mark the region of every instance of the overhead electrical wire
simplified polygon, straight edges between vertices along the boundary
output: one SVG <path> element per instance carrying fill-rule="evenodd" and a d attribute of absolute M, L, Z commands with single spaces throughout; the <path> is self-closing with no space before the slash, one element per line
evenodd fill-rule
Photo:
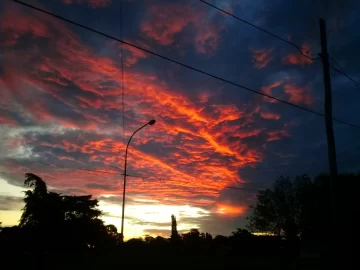
<path fill-rule="evenodd" d="M 352 81 L 357 88 L 360 89 L 360 82 L 357 81 L 348 75 L 344 70 L 337 62 L 334 58 L 330 57 L 330 59 L 340 68 L 337 68 L 333 66 L 331 68 L 335 71 L 343 75 L 349 79 L 351 81 Z"/>
<path fill-rule="evenodd" d="M 309 112 L 319 116 L 325 116 L 324 114 L 292 103 L 261 92 L 250 88 L 215 75 L 183 63 L 163 55 L 157 53 L 150 50 L 128 42 L 115 37 L 84 25 L 63 17 L 34 6 L 23 2 L 18 0 L 12 0 L 12 1 L 27 7 L 31 8 L 40 12 L 61 20 L 77 26 L 97 34 L 119 42 L 138 49 L 160 58 L 179 65 L 218 80 L 229 84 L 257 94 L 277 101 L 284 104 L 297 108 L 301 110 Z M 360 129 L 360 126 L 338 119 L 332 118 L 333 121 L 347 125 L 355 128 Z"/>
<path fill-rule="evenodd" d="M 122 92 L 121 96 L 122 108 L 122 120 L 123 142 L 125 146 L 125 89 L 124 70 L 124 56 L 123 43 L 120 43 L 121 61 L 121 88 Z M 122 40 L 124 35 L 123 32 L 123 1 L 120 1 L 120 37 Z"/>

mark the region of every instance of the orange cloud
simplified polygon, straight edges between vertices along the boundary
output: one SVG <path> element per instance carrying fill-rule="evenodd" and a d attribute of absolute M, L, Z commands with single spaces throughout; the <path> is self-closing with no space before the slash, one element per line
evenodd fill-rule
<path fill-rule="evenodd" d="M 308 105 L 312 103 L 312 100 L 311 95 L 308 88 L 303 87 L 299 87 L 292 83 L 288 83 L 284 85 L 284 91 L 288 96 L 289 94 L 289 101 L 298 104 L 304 104 Z"/>
<path fill-rule="evenodd" d="M 95 8 L 102 8 L 106 7 L 110 4 L 111 0 L 62 0 L 63 3 L 68 5 L 71 4 L 77 3 L 78 4 L 88 4 L 90 7 Z"/>
<path fill-rule="evenodd" d="M 249 49 L 252 51 L 252 55 L 254 66 L 254 67 L 259 68 L 264 68 L 271 62 L 273 58 L 272 53 L 274 49 L 272 48 L 268 48 L 270 49 Z"/>
<path fill-rule="evenodd" d="M 261 112 L 260 115 L 263 119 L 272 120 L 279 120 L 280 118 L 280 114 L 274 113 L 265 112 Z"/>
<path fill-rule="evenodd" d="M 191 26 L 194 28 L 195 32 L 193 40 L 194 45 L 197 52 L 203 54 L 212 53 L 216 51 L 220 41 L 220 33 L 224 28 L 223 24 L 217 24 L 210 22 L 206 12 L 196 9 L 194 5 L 182 5 L 178 4 L 162 3 L 163 4 L 152 5 L 148 8 L 147 15 L 140 25 L 140 29 L 144 34 L 157 42 L 161 45 L 167 46 L 174 43 L 177 38 L 177 35 L 183 32 L 187 27 Z"/>
<path fill-rule="evenodd" d="M 298 52 L 294 52 L 282 58 L 283 63 L 293 65 L 301 65 L 312 64 L 313 62 L 314 61 L 302 55 Z M 310 56 L 312 51 L 311 47 L 307 44 L 303 44 L 301 47 L 301 51 L 306 55 Z"/>
<path fill-rule="evenodd" d="M 246 212 L 248 208 L 247 206 L 241 205 L 235 205 L 225 204 L 219 203 L 221 204 L 216 204 L 216 210 L 218 214 L 230 217 L 243 216 Z"/>

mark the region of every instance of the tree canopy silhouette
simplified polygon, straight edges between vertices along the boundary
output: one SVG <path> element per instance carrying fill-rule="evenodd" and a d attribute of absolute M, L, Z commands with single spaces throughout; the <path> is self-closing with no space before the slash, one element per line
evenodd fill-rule
<path fill-rule="evenodd" d="M 258 192 L 256 205 L 252 206 L 253 212 L 249 219 L 248 227 L 251 231 L 264 232 L 269 232 L 287 239 L 294 239 L 296 238 L 316 240 L 327 236 L 330 232 L 331 212 L 330 181 L 328 175 L 324 174 L 312 179 L 306 175 L 299 176 L 292 180 L 289 178 L 281 177 L 275 183 L 273 188 Z M 344 174 L 338 176 L 338 189 L 339 202 L 338 206 L 343 214 L 347 211 L 347 217 L 343 216 L 342 221 L 346 222 L 352 215 L 349 210 L 353 208 L 353 196 L 349 196 L 351 192 L 348 188 L 355 185 L 353 184 L 360 179 L 359 175 Z"/>
<path fill-rule="evenodd" d="M 119 241 L 117 230 L 114 225 L 109 225 L 105 226 L 100 218 L 102 213 L 98 208 L 98 201 L 90 195 L 82 196 L 68 196 L 53 192 L 48 192 L 46 183 L 37 175 L 30 173 L 25 173 L 24 185 L 33 189 L 25 192 L 25 196 L 24 200 L 25 204 L 19 225 L 20 228 L 27 230 L 30 242 L 37 243 L 37 246 L 51 247 L 51 248 L 68 246 L 71 242 L 71 247 L 76 248 L 81 248 L 103 246 L 113 246 Z"/>

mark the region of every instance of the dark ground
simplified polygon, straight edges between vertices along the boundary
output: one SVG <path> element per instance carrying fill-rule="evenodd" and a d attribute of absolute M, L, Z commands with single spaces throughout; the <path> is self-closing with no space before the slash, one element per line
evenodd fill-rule
<path fill-rule="evenodd" d="M 46 269 L 119 269 L 123 268 L 140 269 L 201 269 L 275 269 L 279 270 L 284 269 L 320 269 L 320 260 L 319 256 L 309 254 L 305 256 L 294 258 L 283 256 L 252 256 L 218 255 L 208 256 L 210 255 L 196 255 L 198 254 L 189 255 L 147 254 L 141 254 L 129 253 L 120 255 L 119 253 L 100 254 L 92 253 L 72 253 L 52 253 L 38 254 L 29 253 L 25 254 L 17 254 L 17 257 L 11 255 L 1 258 L 0 269 Z"/>

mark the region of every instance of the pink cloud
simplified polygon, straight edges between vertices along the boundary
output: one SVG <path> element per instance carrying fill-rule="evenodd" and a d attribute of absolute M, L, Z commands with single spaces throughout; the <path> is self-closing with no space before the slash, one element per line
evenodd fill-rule
<path fill-rule="evenodd" d="M 259 68 L 264 68 L 271 62 L 273 58 L 272 54 L 273 50 L 273 48 L 268 48 L 270 49 L 249 49 L 252 51 L 252 55 L 254 66 L 254 67 Z"/>
<path fill-rule="evenodd" d="M 283 80 L 279 80 L 267 85 L 263 85 L 261 89 L 264 94 L 271 96 L 273 96 L 272 89 L 276 88 L 282 85 L 283 84 Z M 271 102 L 269 103 L 273 103 L 278 102 L 275 100 L 267 97 L 263 97 L 264 101 Z"/>
<path fill-rule="evenodd" d="M 280 118 L 280 114 L 276 113 L 265 112 L 261 112 L 260 115 L 263 119 L 272 120 L 279 120 Z"/>
<path fill-rule="evenodd" d="M 312 98 L 309 89 L 304 87 L 300 87 L 296 85 L 293 83 L 288 83 L 284 85 L 284 91 L 289 97 L 289 101 L 298 104 L 304 104 L 308 105 L 312 103 Z"/>
<path fill-rule="evenodd" d="M 293 65 L 303 65 L 312 64 L 314 61 L 302 55 L 298 52 L 294 52 L 282 58 L 283 63 Z M 309 56 L 310 57 L 312 50 L 309 44 L 304 44 L 301 46 L 301 50 L 304 54 Z"/>
<path fill-rule="evenodd" d="M 281 86 L 282 93 L 286 94 L 287 98 L 288 96 L 288 101 L 297 104 L 304 104 L 308 105 L 312 103 L 312 98 L 309 87 L 302 87 L 298 86 L 294 83 L 290 82 L 284 82 L 283 80 L 279 80 L 272 83 L 268 85 L 264 85 L 261 89 L 263 93 L 268 95 L 270 96 L 274 96 L 273 93 L 273 89 Z M 278 102 L 275 100 L 267 97 L 263 97 L 264 101 L 272 103 Z M 279 98 L 285 99 L 285 95 L 284 97 L 280 96 L 275 96 Z"/>
<path fill-rule="evenodd" d="M 140 59 L 145 59 L 148 57 L 147 53 L 146 53 L 143 51 L 134 47 L 124 44 L 123 45 L 123 49 L 127 54 L 126 56 L 124 52 L 124 56 L 126 66 L 130 67 L 137 63 Z M 141 45 L 145 47 L 147 46 Z"/>

